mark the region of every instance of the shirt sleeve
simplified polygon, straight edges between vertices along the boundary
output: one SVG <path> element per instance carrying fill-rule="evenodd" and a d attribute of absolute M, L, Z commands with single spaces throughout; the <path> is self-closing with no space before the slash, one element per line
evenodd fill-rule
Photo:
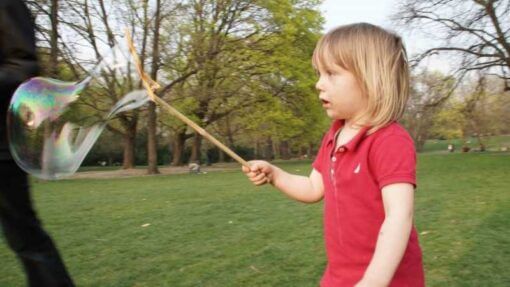
<path fill-rule="evenodd" d="M 387 185 L 397 183 L 410 183 L 416 188 L 417 184 L 416 179 L 416 153 L 414 143 L 410 136 L 404 135 L 389 135 L 387 136 L 375 141 L 370 156 L 370 165 L 376 181 L 380 189 Z"/>
<path fill-rule="evenodd" d="M 325 160 L 324 155 L 325 157 L 326 151 L 327 138 L 329 133 L 329 132 L 325 134 L 322 140 L 319 150 L 313 163 L 312 162 L 312 167 L 316 170 L 322 174 L 323 172 L 323 167 Z"/>

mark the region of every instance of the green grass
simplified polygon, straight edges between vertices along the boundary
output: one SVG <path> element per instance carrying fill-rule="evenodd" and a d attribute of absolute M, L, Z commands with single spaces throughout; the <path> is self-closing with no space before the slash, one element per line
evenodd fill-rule
<path fill-rule="evenodd" d="M 255 188 L 238 172 L 214 172 L 203 175 L 183 175 L 104 180 L 67 180 L 55 182 L 34 182 L 34 196 L 40 216 L 61 250 L 70 271 L 78 286 L 317 286 L 325 264 L 322 231 L 322 204 L 309 205 L 293 202 L 269 187 Z M 425 154 L 419 156 L 419 189 L 417 193 L 416 220 L 424 255 L 428 286 L 510 286 L 510 248 L 510 199 L 509 186 L 510 154 L 481 153 L 439 155 Z M 23 274 L 14 256 L 4 244 L 0 244 L 0 286 L 21 286 L 24 282 Z M 310 171 L 310 162 L 279 163 L 289 171 L 306 174 Z"/>

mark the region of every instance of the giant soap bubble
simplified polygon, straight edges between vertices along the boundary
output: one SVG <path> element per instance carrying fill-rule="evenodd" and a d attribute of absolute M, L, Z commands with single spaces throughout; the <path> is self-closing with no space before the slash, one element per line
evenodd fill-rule
<path fill-rule="evenodd" d="M 126 45 L 118 44 L 107 52 L 101 61 L 89 74 L 83 81 L 69 82 L 40 77 L 33 78 L 22 84 L 16 91 L 11 99 L 8 115 L 8 132 L 11 154 L 19 166 L 28 173 L 43 179 L 57 179 L 74 174 L 77 170 L 110 120 L 120 113 L 140 107 L 149 100 L 145 90 L 140 89 L 139 77 L 132 62 Z"/>

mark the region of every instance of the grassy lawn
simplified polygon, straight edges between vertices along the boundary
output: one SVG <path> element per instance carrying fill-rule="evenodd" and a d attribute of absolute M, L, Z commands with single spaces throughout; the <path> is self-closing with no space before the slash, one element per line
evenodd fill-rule
<path fill-rule="evenodd" d="M 55 182 L 34 182 L 34 197 L 41 218 L 57 243 L 78 286 L 317 286 L 325 264 L 322 234 L 322 204 L 306 205 L 294 202 L 268 187 L 255 188 L 240 172 L 213 172 L 203 175 L 180 175 L 101 180 L 67 180 Z M 510 217 L 510 154 L 484 153 L 457 154 L 421 154 L 419 160 L 419 189 L 417 193 L 416 221 L 423 249 L 428 286 L 510 286 L 510 225 L 508 221 Z M 19 286 L 24 284 L 23 275 L 14 255 L 0 241 L 0 286 Z M 286 169 L 295 173 L 308 174 L 310 162 L 280 163 Z"/>

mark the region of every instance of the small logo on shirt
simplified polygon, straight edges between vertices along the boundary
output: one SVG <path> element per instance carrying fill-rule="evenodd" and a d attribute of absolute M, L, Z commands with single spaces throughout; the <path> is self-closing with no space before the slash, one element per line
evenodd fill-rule
<path fill-rule="evenodd" d="M 359 162 L 356 168 L 355 167 L 354 173 L 357 174 L 360 172 L 360 164 Z"/>

